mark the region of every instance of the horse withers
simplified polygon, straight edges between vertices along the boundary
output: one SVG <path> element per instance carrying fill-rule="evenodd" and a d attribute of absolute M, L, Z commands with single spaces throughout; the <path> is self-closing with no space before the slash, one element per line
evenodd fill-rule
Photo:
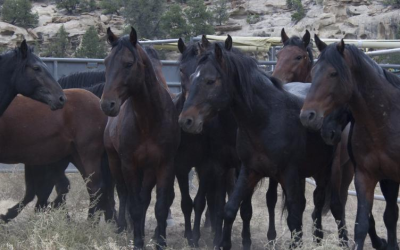
<path fill-rule="evenodd" d="M 157 185 L 157 199 L 155 209 L 155 213 L 157 221 L 157 226 L 155 234 L 158 249 L 166 246 L 166 222 L 169 208 L 174 200 L 174 159 L 180 142 L 180 131 L 176 109 L 168 92 L 158 80 L 149 57 L 138 41 L 136 32 L 133 28 L 128 36 L 117 38 L 108 27 L 107 34 L 108 40 L 112 47 L 110 54 L 105 58 L 106 74 L 106 81 L 101 101 L 101 108 L 106 115 L 110 116 L 104 134 L 106 150 L 109 157 L 111 171 L 115 180 L 120 201 L 120 206 L 118 224 L 126 223 L 121 216 L 125 211 L 125 207 L 127 203 L 134 227 L 134 247 L 139 248 L 144 248 L 144 232 L 146 212 L 151 200 L 151 192 L 154 186 Z"/>
<path fill-rule="evenodd" d="M 21 94 L 28 97 L 46 104 L 53 110 L 59 109 L 63 107 L 66 101 L 66 97 L 61 88 L 57 82 L 50 73 L 48 68 L 40 58 L 33 53 L 33 49 L 28 46 L 24 39 L 20 46 L 20 47 L 0 55 L 0 117 L 10 104 L 17 94 Z"/>

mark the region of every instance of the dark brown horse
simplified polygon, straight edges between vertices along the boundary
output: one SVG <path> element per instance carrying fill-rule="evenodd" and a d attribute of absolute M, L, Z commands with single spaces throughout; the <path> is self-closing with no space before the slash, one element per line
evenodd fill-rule
<path fill-rule="evenodd" d="M 355 231 L 355 240 L 357 249 L 363 249 L 365 238 L 371 226 L 369 218 L 373 204 L 374 190 L 378 181 L 388 179 L 399 182 L 400 159 L 398 153 L 400 149 L 397 135 L 400 111 L 396 103 L 400 94 L 399 88 L 400 84 L 400 79 L 380 67 L 356 47 L 352 45 L 345 45 L 344 41 L 328 46 L 315 36 L 316 43 L 321 55 L 312 72 L 313 83 L 303 106 L 300 116 L 303 125 L 315 129 L 319 129 L 323 122 L 324 118 L 337 108 L 348 106 L 354 118 L 355 122 L 352 133 L 351 142 L 352 155 L 356 162 L 355 175 L 355 181 L 358 203 Z M 388 232 L 388 248 L 397 249 L 396 227 L 398 216 L 398 208 L 396 203 L 388 199 L 384 219 Z M 391 194 L 391 197 L 396 197 L 400 186 L 394 182 L 395 185 L 383 186 L 391 190 L 383 190 Z"/>
<path fill-rule="evenodd" d="M 31 166 L 25 175 L 36 174 L 33 166 L 42 165 L 49 165 L 60 160 L 73 162 L 80 172 L 83 178 L 91 178 L 87 185 L 92 203 L 100 197 L 99 203 L 89 209 L 89 215 L 93 215 L 96 210 L 106 210 L 106 220 L 111 219 L 113 214 L 112 202 L 107 200 L 107 196 L 104 195 L 105 185 L 103 173 L 100 167 L 100 163 L 104 149 L 102 136 L 107 119 L 98 107 L 99 99 L 88 91 L 82 90 L 65 90 L 68 101 L 63 109 L 52 112 L 43 104 L 18 95 L 0 119 L 0 135 L 2 139 L 0 143 L 0 162 L 9 164 L 18 163 L 23 163 Z M 17 216 L 19 211 L 34 198 L 36 192 L 41 194 L 38 198 L 38 204 L 43 204 L 43 199 L 47 200 L 49 194 L 31 189 L 20 203 L 8 210 L 7 214 L 0 217 L 6 222 Z M 42 181 L 47 178 L 43 171 Z M 41 188 L 51 191 L 46 185 Z M 50 181 L 48 185 L 54 185 Z M 60 175 L 64 172 L 62 168 Z"/>
<path fill-rule="evenodd" d="M 32 48 L 29 48 L 25 40 L 24 39 L 20 46 L 20 47 L 0 55 L 0 117 L 18 93 L 46 104 L 53 110 L 59 109 L 63 107 L 66 100 L 65 96 L 57 82 L 50 73 L 47 67 L 40 58 L 34 54 Z"/>
<path fill-rule="evenodd" d="M 304 185 L 304 177 L 313 176 L 317 183 L 322 203 L 318 203 L 317 209 L 322 210 L 325 192 L 329 180 L 330 170 L 333 154 L 333 148 L 325 144 L 318 133 L 310 132 L 302 127 L 300 121 L 296 116 L 302 105 L 302 99 L 286 92 L 279 81 L 273 77 L 269 77 L 259 69 L 255 60 L 240 53 L 228 51 L 232 44 L 232 40 L 228 37 L 223 50 L 217 43 L 214 50 L 207 52 L 200 57 L 198 66 L 191 78 L 192 84 L 188 98 L 185 103 L 183 111 L 180 116 L 180 124 L 186 130 L 194 133 L 201 131 L 203 124 L 220 110 L 230 107 L 238 124 L 237 151 L 242 164 L 238 180 L 235 186 L 233 193 L 225 207 L 223 239 L 221 245 L 225 249 L 231 249 L 231 235 L 232 225 L 240 205 L 244 201 L 251 198 L 255 185 L 264 177 L 271 177 L 276 179 L 281 185 L 286 195 L 286 202 L 289 214 L 287 220 L 290 231 L 300 233 L 293 236 L 296 241 L 301 239 L 302 216 L 305 208 Z"/>
<path fill-rule="evenodd" d="M 155 235 L 158 249 L 166 246 L 166 222 L 169 208 L 173 201 L 174 195 L 173 185 L 174 181 L 174 157 L 178 149 L 180 138 L 180 129 L 177 121 L 178 115 L 168 92 L 157 79 L 153 66 L 147 54 L 138 42 L 136 31 L 132 28 L 130 35 L 117 38 L 108 27 L 107 34 L 108 40 L 112 46 L 112 50 L 105 60 L 106 72 L 106 82 L 101 101 L 101 108 L 106 115 L 110 116 L 105 132 L 105 144 L 110 163 L 110 168 L 115 180 L 120 201 L 119 217 L 118 221 L 122 224 L 126 223 L 124 217 L 126 202 L 134 225 L 134 247 L 139 248 L 144 248 L 144 235 L 145 215 L 151 199 L 151 192 L 154 186 L 157 185 L 157 199 L 155 209 L 157 224 Z"/>
<path fill-rule="evenodd" d="M 339 233 L 339 237 L 344 243 L 348 241 L 345 219 L 345 207 L 347 200 L 347 192 L 354 175 L 354 168 L 347 152 L 347 142 L 350 125 L 349 124 L 351 115 L 345 110 L 338 110 L 324 121 L 321 131 L 321 136 L 328 145 L 334 145 L 337 149 L 332 168 L 331 180 L 332 186 L 330 209 L 338 225 Z M 301 91 L 300 94 L 306 96 L 311 84 L 301 84 L 311 80 L 311 71 L 313 64 L 313 54 L 310 42 L 310 34 L 307 29 L 302 39 L 296 36 L 288 37 L 284 29 L 281 30 L 281 37 L 284 47 L 278 52 L 277 59 L 277 65 L 272 75 L 282 80 L 286 83 L 291 82 L 284 86 L 288 91 L 294 93 Z M 315 230 L 316 240 L 319 241 L 323 238 L 321 221 L 315 221 L 315 213 L 313 213 L 313 220 L 316 226 Z"/>

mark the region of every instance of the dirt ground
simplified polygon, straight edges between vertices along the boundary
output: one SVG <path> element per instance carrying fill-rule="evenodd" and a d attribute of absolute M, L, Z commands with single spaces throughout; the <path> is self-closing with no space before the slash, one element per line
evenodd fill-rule
<path fill-rule="evenodd" d="M 312 193 L 315 188 L 307 183 L 306 192 L 307 206 L 303 217 L 304 245 L 304 249 L 340 249 L 337 245 L 336 223 L 329 212 L 323 219 L 323 224 L 325 232 L 325 237 L 323 245 L 318 247 L 312 243 L 312 224 L 311 215 L 313 208 Z M 263 182 L 255 192 L 252 203 L 254 212 L 251 223 L 252 243 L 252 249 L 265 249 L 268 245 L 266 234 L 268 226 L 268 215 L 265 200 L 265 195 L 268 185 L 268 180 L 264 180 Z M 4 214 L 7 210 L 10 207 L 23 197 L 24 189 L 24 183 L 23 174 L 19 173 L 0 173 L 0 214 Z M 183 215 L 180 208 L 180 192 L 176 182 L 175 187 L 176 198 L 171 209 L 174 222 L 174 225 L 167 228 L 167 238 L 168 246 L 173 249 L 179 249 L 188 248 L 185 239 L 183 238 L 184 224 Z M 72 214 L 77 201 L 87 206 L 87 196 L 84 189 L 84 183 L 78 174 L 67 174 L 71 182 L 71 189 L 70 193 L 67 197 L 67 205 L 70 215 Z M 277 243 L 273 249 L 286 249 L 289 243 L 290 235 L 286 223 L 285 214 L 281 215 L 281 189 L 279 189 L 279 197 L 276 212 L 276 222 L 278 237 Z M 348 225 L 349 237 L 353 239 L 353 234 L 357 202 L 355 196 L 349 196 L 346 208 L 346 217 Z M 382 219 L 385 203 L 381 201 L 375 201 L 373 211 L 375 218 L 377 231 L 380 236 L 386 238 L 386 230 Z M 148 249 L 153 249 L 150 239 L 156 225 L 154 213 L 155 193 L 147 215 L 146 224 L 146 242 L 149 242 Z M 241 229 L 242 223 L 239 216 L 235 221 L 232 236 L 233 249 L 241 249 Z M 202 228 L 202 236 L 200 242 L 200 249 L 212 249 L 212 235 L 209 228 Z M 28 214 L 33 212 L 33 201 L 22 213 L 14 223 L 29 218 Z M 372 249 L 369 238 L 367 237 L 365 249 Z M 131 234 L 125 235 L 124 236 L 127 243 L 131 238 Z M 78 217 L 81 219 L 86 216 L 84 211 L 80 210 L 82 214 Z M 191 193 L 192 197 L 196 194 L 194 189 Z M 376 193 L 380 195 L 380 191 L 378 187 Z M 354 191 L 354 185 L 350 188 Z M 120 246 L 115 249 L 122 249 Z M 72 216 L 78 216 L 77 213 Z"/>

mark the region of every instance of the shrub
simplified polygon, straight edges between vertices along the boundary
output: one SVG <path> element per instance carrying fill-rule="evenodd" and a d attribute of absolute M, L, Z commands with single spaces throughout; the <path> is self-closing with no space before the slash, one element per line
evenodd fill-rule
<path fill-rule="evenodd" d="M 292 0 L 292 6 L 296 12 L 291 15 L 292 19 L 292 20 L 297 22 L 301 20 L 301 19 L 305 17 L 305 13 L 304 8 L 302 4 L 301 0 Z"/>
<path fill-rule="evenodd" d="M 218 0 L 215 2 L 215 6 L 213 12 L 215 22 L 219 25 L 221 25 L 229 19 L 229 16 L 227 6 L 228 0 Z"/>
<path fill-rule="evenodd" d="M 46 55 L 52 57 L 66 57 L 67 55 L 67 48 L 69 43 L 68 38 L 68 34 L 65 29 L 63 24 L 54 37 L 47 51 Z"/>
<path fill-rule="evenodd" d="M 186 19 L 181 8 L 179 4 L 174 4 L 170 6 L 169 10 L 165 12 L 161 19 L 161 29 L 167 36 L 171 38 L 186 37 L 190 34 L 190 30 L 189 27 L 186 22 Z"/>
<path fill-rule="evenodd" d="M 2 17 L 3 21 L 16 25 L 24 27 L 35 27 L 38 23 L 38 13 L 31 13 L 32 6 L 30 0 L 5 0 L 3 5 L 2 12 Z"/>
<path fill-rule="evenodd" d="M 261 19 L 259 15 L 257 14 L 249 14 L 247 17 L 246 21 L 248 22 L 246 23 L 253 24 L 254 24 L 260 21 Z"/>
<path fill-rule="evenodd" d="M 104 14 L 113 14 L 118 13 L 118 12 L 121 8 L 122 4 L 121 0 L 101 0 L 100 3 L 100 8 L 102 8 Z"/>
<path fill-rule="evenodd" d="M 56 0 L 56 4 L 57 8 L 62 9 L 64 9 L 63 8 L 67 10 L 68 14 L 72 14 L 76 9 L 79 5 L 80 4 L 80 0 Z"/>
<path fill-rule="evenodd" d="M 188 7 L 184 12 L 187 18 L 190 28 L 192 37 L 193 36 L 197 36 L 203 34 L 212 34 L 214 33 L 214 29 L 212 25 L 213 21 L 213 16 L 211 12 L 207 10 L 203 0 L 189 0 L 187 3 Z"/>
<path fill-rule="evenodd" d="M 400 0 L 385 0 L 384 3 L 385 5 L 392 6 L 395 8 L 400 8 Z"/>
<path fill-rule="evenodd" d="M 92 25 L 86 32 L 83 36 L 82 41 L 80 46 L 77 50 L 76 53 L 76 57 L 87 58 L 103 58 L 106 56 L 105 43 L 101 42 L 98 36 L 96 29 Z"/>

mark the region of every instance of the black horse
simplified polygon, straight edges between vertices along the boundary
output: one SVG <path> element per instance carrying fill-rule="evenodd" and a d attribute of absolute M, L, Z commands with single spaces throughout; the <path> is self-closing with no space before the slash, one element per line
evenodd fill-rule
<path fill-rule="evenodd" d="M 239 207 L 244 200 L 250 200 L 255 186 L 264 177 L 272 177 L 280 183 L 286 195 L 285 201 L 288 211 L 288 224 L 291 231 L 296 241 L 301 240 L 302 215 L 305 208 L 304 185 L 304 178 L 310 176 L 315 177 L 319 190 L 319 195 L 324 196 L 329 181 L 330 169 L 334 151 L 332 147 L 325 144 L 318 133 L 308 131 L 302 126 L 298 117 L 303 100 L 285 91 L 278 80 L 268 76 L 259 69 L 255 60 L 240 53 L 229 51 L 232 45 L 232 40 L 228 37 L 224 49 L 216 43 L 214 50 L 207 52 L 200 57 L 197 69 L 192 76 L 192 84 L 189 95 L 180 118 L 180 123 L 184 130 L 194 133 L 201 131 L 204 122 L 211 118 L 220 110 L 230 107 L 238 124 L 237 150 L 242 163 L 240 174 L 233 193 L 225 207 L 223 239 L 221 245 L 226 249 L 231 249 L 231 229 Z M 321 211 L 324 202 L 316 204 Z M 249 248 L 248 242 L 244 247 Z"/>
<path fill-rule="evenodd" d="M 33 53 L 33 49 L 28 46 L 24 39 L 20 46 L 20 47 L 0 55 L 0 116 L 2 115 L 17 94 L 21 94 L 46 104 L 53 110 L 59 109 L 63 107 L 66 100 L 65 96 L 56 80 L 52 76 L 43 61 Z"/>

